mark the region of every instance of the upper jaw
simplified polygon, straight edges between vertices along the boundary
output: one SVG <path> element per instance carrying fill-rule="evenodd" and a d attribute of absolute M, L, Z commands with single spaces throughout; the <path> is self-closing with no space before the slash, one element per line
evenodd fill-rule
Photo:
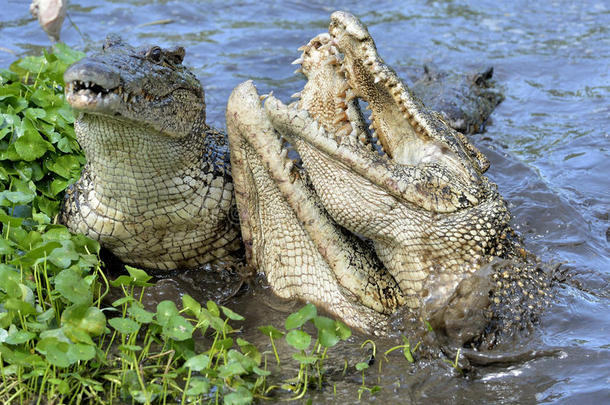
<path fill-rule="evenodd" d="M 86 59 L 76 63 L 66 70 L 64 77 L 66 98 L 72 107 L 83 112 L 102 113 L 110 113 L 116 110 L 122 99 L 128 97 L 128 93 L 124 91 L 121 82 L 120 75 L 104 64 L 91 60 Z"/>
<path fill-rule="evenodd" d="M 370 119 L 374 138 L 378 139 L 389 157 L 399 164 L 415 165 L 438 162 L 446 166 L 457 175 L 477 181 L 480 173 L 486 170 L 488 163 L 476 148 L 461 134 L 456 132 L 435 113 L 427 109 L 424 105 L 400 79 L 393 69 L 387 65 L 378 54 L 375 44 L 366 27 L 353 15 L 343 12 L 337 12 L 332 15 L 329 30 L 331 42 L 343 56 L 340 62 L 340 70 L 344 73 L 346 82 L 351 92 L 368 103 L 368 107 L 372 112 Z"/>

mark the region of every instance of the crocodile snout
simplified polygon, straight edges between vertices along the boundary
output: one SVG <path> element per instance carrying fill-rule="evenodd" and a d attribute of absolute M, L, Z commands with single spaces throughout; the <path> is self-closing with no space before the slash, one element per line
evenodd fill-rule
<path fill-rule="evenodd" d="M 74 64 L 68 68 L 64 74 L 64 81 L 66 84 L 74 82 L 90 83 L 98 86 L 106 90 L 111 90 L 118 87 L 120 84 L 120 74 L 106 64 L 89 59 L 85 59 Z"/>

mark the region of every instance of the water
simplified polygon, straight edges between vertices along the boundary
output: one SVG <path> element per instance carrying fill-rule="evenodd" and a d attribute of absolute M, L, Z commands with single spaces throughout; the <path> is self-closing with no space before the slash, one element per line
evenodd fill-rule
<path fill-rule="evenodd" d="M 506 87 L 506 100 L 497 108 L 486 133 L 473 136 L 474 142 L 493 162 L 489 174 L 510 204 L 516 228 L 524 235 L 528 248 L 545 260 L 561 261 L 571 278 L 559 289 L 555 304 L 545 313 L 538 328 L 515 344 L 515 349 L 558 349 L 558 354 L 507 366 L 481 367 L 465 378 L 457 376 L 442 361 L 408 364 L 397 351 L 379 374 L 376 370 L 367 375 L 367 384 L 379 384 L 383 389 L 373 397 L 365 393 L 361 402 L 412 403 L 610 403 L 610 394 L 610 129 L 610 3 L 600 0 L 576 2 L 567 1 L 421 1 L 334 2 L 330 1 L 113 1 L 71 1 L 69 14 L 82 35 L 67 20 L 61 36 L 66 43 L 86 51 L 97 49 L 107 33 L 120 33 L 133 44 L 183 45 L 187 50 L 186 63 L 192 67 L 206 88 L 208 123 L 223 128 L 225 103 L 234 85 L 252 77 L 262 93 L 271 90 L 285 101 L 304 84 L 289 63 L 299 55 L 295 49 L 326 28 L 331 11 L 345 9 L 361 17 L 375 39 L 381 56 L 408 82 L 410 73 L 428 61 L 450 70 L 466 71 L 493 64 L 496 79 Z M 29 16 L 27 1 L 5 0 L 0 22 L 0 67 L 5 67 L 18 56 L 39 52 L 49 44 L 46 35 Z M 291 309 L 284 304 L 270 302 L 263 291 L 253 291 L 231 300 L 230 305 L 248 316 L 251 324 L 279 323 Z M 336 396 L 331 388 L 312 395 L 313 403 L 355 403 L 361 375 L 353 374 L 336 380 Z M 170 281 L 167 295 L 180 295 L 189 283 Z M 359 336 L 346 349 L 348 358 L 358 355 Z M 381 347 L 391 347 L 397 340 L 378 341 Z M 188 292 L 203 299 L 206 292 L 199 289 Z M 159 25 L 142 24 L 169 19 L 170 23 Z"/>

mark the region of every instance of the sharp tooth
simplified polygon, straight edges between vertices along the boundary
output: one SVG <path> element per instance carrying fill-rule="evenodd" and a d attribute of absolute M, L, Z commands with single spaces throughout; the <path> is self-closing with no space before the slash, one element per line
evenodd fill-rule
<path fill-rule="evenodd" d="M 309 44 L 307 44 L 302 46 L 298 48 L 297 49 L 297 50 L 303 52 L 301 51 L 305 51 L 309 49 Z"/>
<path fill-rule="evenodd" d="M 301 92 L 297 92 L 293 94 L 292 93 L 291 98 L 300 98 L 301 96 Z"/>
<path fill-rule="evenodd" d="M 302 64 L 304 60 L 303 57 L 300 57 L 296 59 L 292 62 L 290 63 L 294 65 L 295 64 Z"/>
<path fill-rule="evenodd" d="M 345 112 L 341 112 L 343 113 L 338 114 L 336 118 L 333 121 L 334 124 L 336 124 L 340 122 L 347 121 L 348 119 L 348 118 Z"/>
<path fill-rule="evenodd" d="M 290 159 L 286 159 L 286 162 L 284 167 L 285 173 L 289 174 L 291 171 L 294 165 L 294 162 Z"/>
<path fill-rule="evenodd" d="M 280 157 L 282 160 L 286 159 L 286 158 L 288 151 L 287 149 L 282 149 L 280 153 Z"/>
<path fill-rule="evenodd" d="M 371 123 L 368 128 L 370 130 L 374 130 L 374 125 Z"/>
<path fill-rule="evenodd" d="M 379 76 L 375 76 L 374 81 L 375 84 L 381 81 L 381 77 Z"/>
<path fill-rule="evenodd" d="M 371 110 L 370 104 L 367 104 L 365 108 L 365 110 Z"/>
<path fill-rule="evenodd" d="M 339 60 L 334 56 L 330 56 L 324 63 L 324 65 L 337 65 L 339 62 Z"/>
<path fill-rule="evenodd" d="M 345 136 L 349 134 L 354 131 L 353 130 L 352 127 L 350 123 L 347 123 L 343 125 L 336 133 L 337 136 Z"/>
<path fill-rule="evenodd" d="M 123 100 L 124 102 L 128 102 L 129 94 L 130 93 L 124 93 L 123 96 Z"/>
<path fill-rule="evenodd" d="M 260 96 L 259 97 L 260 100 L 263 101 L 268 97 L 272 96 L 273 95 L 273 91 L 269 92 L 271 93 L 265 94 L 264 94 Z"/>
<path fill-rule="evenodd" d="M 299 68 L 295 70 L 294 73 L 295 74 L 303 73 L 303 70 L 300 68 Z"/>

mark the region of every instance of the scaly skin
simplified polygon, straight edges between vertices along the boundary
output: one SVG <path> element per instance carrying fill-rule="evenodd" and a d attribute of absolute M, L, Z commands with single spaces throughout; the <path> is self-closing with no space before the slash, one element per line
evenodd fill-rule
<path fill-rule="evenodd" d="M 226 136 L 205 124 L 204 92 L 198 80 L 182 64 L 184 48 L 165 50 L 158 47 L 136 49 L 113 37 L 109 37 L 100 54 L 83 59 L 70 67 L 65 74 L 67 100 L 78 113 L 75 125 L 76 136 L 88 159 L 81 178 L 68 192 L 61 220 L 71 229 L 98 240 L 125 263 L 161 270 L 190 267 L 225 259 L 240 248 L 239 231 L 231 217 L 235 205 Z"/>
<path fill-rule="evenodd" d="M 426 109 L 379 56 L 367 29 L 353 15 L 338 11 L 332 15 L 329 34 L 320 34 L 303 47 L 303 55 L 297 61 L 308 80 L 303 90 L 295 95 L 300 100 L 288 107 L 270 95 L 262 108 L 250 81 L 235 88 L 227 106 L 227 121 L 241 225 L 249 262 L 264 272 L 276 294 L 311 300 L 351 324 L 369 331 L 381 331 L 375 317 L 353 317 L 354 312 L 343 309 L 364 306 L 385 315 L 405 305 L 462 344 L 487 333 L 491 318 L 496 322 L 508 305 L 505 292 L 493 293 L 498 273 L 489 263 L 496 256 L 514 255 L 519 249 L 509 225 L 510 215 L 494 184 L 483 175 L 490 163 L 462 134 L 452 129 L 439 114 Z M 501 274 L 512 288 L 509 302 L 523 304 L 543 281 L 534 280 L 535 269 L 531 268 L 519 275 Z M 304 172 L 293 168 L 282 138 L 287 138 L 302 159 Z M 356 100 L 364 100 L 372 110 L 370 133 Z M 392 288 L 369 288 L 370 281 L 378 283 Z M 373 266 L 353 266 L 368 261 Z M 340 258 L 358 257 L 357 261 Z"/>
<path fill-rule="evenodd" d="M 302 159 L 304 167 L 321 202 L 331 217 L 348 230 L 373 241 L 377 255 L 398 283 L 411 308 L 421 308 L 426 301 L 444 302 L 462 279 L 476 271 L 491 255 L 503 253 L 502 234 L 506 233 L 510 216 L 501 197 L 482 174 L 487 165 L 485 158 L 460 134 L 448 127 L 436 113 L 428 111 L 378 56 L 373 42 L 365 27 L 350 14 L 334 13 L 331 19 L 330 37 L 322 35 L 309 44 L 303 55 L 303 71 L 309 80 L 301 94 L 298 109 L 290 109 L 273 99 L 266 103 L 268 115 L 274 127 L 292 142 Z M 365 145 L 367 134 L 362 134 L 362 124 L 358 115 L 350 111 L 358 108 L 354 97 L 362 98 L 371 108 L 374 133 L 370 136 L 380 140 L 389 157 L 383 158 Z M 357 116 L 354 132 L 350 132 L 351 116 Z M 345 55 L 343 60 L 338 59 L 339 51 Z M 312 117 L 303 116 L 303 109 Z M 319 114 L 330 110 L 333 114 Z M 330 43 L 336 41 L 337 49 Z M 315 63 L 315 70 L 308 66 Z"/>

